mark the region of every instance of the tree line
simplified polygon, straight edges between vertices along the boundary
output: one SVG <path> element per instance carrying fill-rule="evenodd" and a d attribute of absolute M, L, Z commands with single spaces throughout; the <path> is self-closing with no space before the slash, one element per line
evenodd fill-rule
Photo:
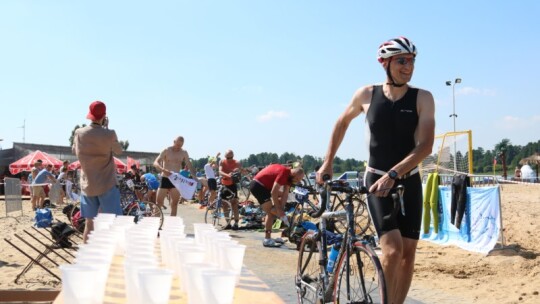
<path fill-rule="evenodd" d="M 519 161 L 540 151 L 540 140 L 535 142 L 531 142 L 523 146 L 511 144 L 510 140 L 505 138 L 495 145 L 492 150 L 487 150 L 481 147 L 472 150 L 473 154 L 473 172 L 479 174 L 486 173 L 490 174 L 494 172 L 501 174 L 506 177 L 508 168 L 514 168 L 519 166 Z M 323 159 L 309 155 L 300 156 L 293 153 L 287 152 L 280 155 L 276 153 L 264 152 L 256 154 L 250 154 L 248 158 L 240 160 L 243 167 L 255 166 L 262 167 L 272 163 L 278 163 L 285 164 L 288 162 L 301 162 L 306 173 L 315 171 L 322 165 Z M 367 162 L 363 160 L 358 160 L 350 158 L 344 159 L 336 157 L 333 165 L 334 173 L 339 173 L 347 171 L 364 171 Z M 191 160 L 197 170 L 201 170 L 208 161 L 208 157 Z M 72 131 L 69 140 L 71 147 L 73 144 L 73 138 L 75 130 L 86 125 L 82 123 L 82 126 L 76 125 Z M 124 151 L 128 151 L 129 141 L 120 141 Z M 459 161 L 463 158 L 467 158 L 469 155 L 462 155 L 458 152 L 455 159 Z"/>
<path fill-rule="evenodd" d="M 239 160 L 243 167 L 248 167 L 252 166 L 263 167 L 273 163 L 286 164 L 292 162 L 300 162 L 306 174 L 317 170 L 322 165 L 323 159 L 319 157 L 315 157 L 311 155 L 307 155 L 301 156 L 293 153 L 287 152 L 280 155 L 276 153 L 262 152 L 264 153 L 250 154 L 247 159 L 243 159 Z M 334 172 L 337 173 L 348 171 L 365 171 L 365 166 L 364 161 L 355 160 L 351 158 L 347 159 L 342 159 L 337 156 L 334 160 Z M 198 169 L 203 168 L 209 158 L 200 158 L 192 160 L 193 165 Z"/>
<path fill-rule="evenodd" d="M 496 159 L 495 170 L 496 174 L 506 176 L 506 171 L 510 168 L 512 172 L 514 167 L 519 166 L 519 161 L 540 151 L 540 140 L 535 142 L 530 142 L 524 146 L 516 145 L 512 145 L 509 139 L 504 139 L 496 144 L 492 150 L 487 150 L 481 147 L 472 150 L 473 154 L 473 172 L 479 174 L 485 173 L 489 174 L 493 174 L 493 167 Z M 246 159 L 239 160 L 243 167 L 255 166 L 262 167 L 272 163 L 278 163 L 285 164 L 288 162 L 301 162 L 304 169 L 307 173 L 317 170 L 322 164 L 324 159 L 310 155 L 299 156 L 293 153 L 287 152 L 280 155 L 276 153 L 262 152 L 264 153 L 252 154 Z M 349 158 L 343 159 L 336 157 L 334 160 L 334 173 L 341 173 L 347 171 L 365 171 L 366 161 Z M 207 158 L 201 158 L 192 161 L 195 168 L 202 169 L 207 162 Z M 458 151 L 457 159 L 468 158 L 467 154 L 463 156 Z"/>

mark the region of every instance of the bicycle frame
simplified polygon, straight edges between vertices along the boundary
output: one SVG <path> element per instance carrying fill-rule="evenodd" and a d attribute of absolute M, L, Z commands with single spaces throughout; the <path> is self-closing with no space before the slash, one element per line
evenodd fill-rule
<path fill-rule="evenodd" d="M 347 228 L 341 240 L 342 244 L 337 257 L 336 261 L 340 260 L 344 254 L 347 258 L 345 259 L 346 279 L 346 289 L 347 297 L 351 298 L 351 281 L 350 283 L 351 273 L 350 260 L 353 248 L 358 241 L 371 245 L 369 238 L 360 240 L 355 232 L 355 223 L 353 199 L 356 194 L 367 193 L 367 189 L 347 186 L 335 186 L 335 190 L 331 183 L 326 183 L 323 195 L 326 196 L 325 210 L 322 214 L 319 230 L 320 239 L 317 243 L 317 248 L 319 251 L 319 268 L 320 266 L 319 278 L 322 283 L 322 287 L 319 291 L 318 298 L 324 300 L 328 297 L 327 292 L 333 290 L 334 281 L 338 269 L 334 269 L 333 273 L 329 273 L 327 269 L 328 257 L 328 244 L 326 228 L 327 228 L 327 221 L 332 218 L 346 218 L 347 224 Z M 332 191 L 340 191 L 346 193 L 345 203 L 345 210 L 331 211 L 330 200 Z M 395 216 L 403 204 L 403 187 L 399 186 L 392 191 L 392 196 L 394 203 L 394 211 L 391 216 Z M 361 267 L 360 270 L 361 285 L 363 294 L 367 294 L 365 278 Z M 357 261 L 359 265 L 363 262 Z M 361 259 L 358 255 L 356 258 Z"/>

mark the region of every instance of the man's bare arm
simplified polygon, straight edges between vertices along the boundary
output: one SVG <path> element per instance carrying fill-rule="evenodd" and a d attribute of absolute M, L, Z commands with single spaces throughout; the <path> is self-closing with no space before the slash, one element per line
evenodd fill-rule
<path fill-rule="evenodd" d="M 167 149 L 166 149 L 162 151 L 155 160 L 153 164 L 153 165 L 158 171 L 163 172 L 165 171 L 164 165 L 165 155 Z"/>
<path fill-rule="evenodd" d="M 190 160 L 188 152 L 186 150 L 185 155 L 185 157 L 184 161 L 188 167 L 188 168 L 190 171 L 193 179 L 197 179 L 196 172 Z"/>
<path fill-rule="evenodd" d="M 333 175 L 333 160 L 350 124 L 351 121 L 363 112 L 363 105 L 365 100 L 369 100 L 371 95 L 371 86 L 367 87 L 364 87 L 356 91 L 351 101 L 343 113 L 339 117 L 334 126 L 330 141 L 323 164 L 317 173 L 317 181 L 322 184 L 322 177 L 326 174 Z"/>

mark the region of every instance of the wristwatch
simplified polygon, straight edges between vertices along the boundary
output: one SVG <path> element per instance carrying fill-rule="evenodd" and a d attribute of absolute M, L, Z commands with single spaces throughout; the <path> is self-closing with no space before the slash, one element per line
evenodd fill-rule
<path fill-rule="evenodd" d="M 388 175 L 392 180 L 396 180 L 398 178 L 398 174 L 397 171 L 393 170 L 391 170 L 387 172 Z"/>

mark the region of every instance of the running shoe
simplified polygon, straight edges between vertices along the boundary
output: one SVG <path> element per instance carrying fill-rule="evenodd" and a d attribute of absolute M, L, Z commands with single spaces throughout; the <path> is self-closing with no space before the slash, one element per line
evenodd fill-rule
<path fill-rule="evenodd" d="M 281 245 L 282 244 L 276 243 L 274 239 L 264 239 L 263 242 L 263 246 L 266 247 L 280 247 Z"/>
<path fill-rule="evenodd" d="M 275 242 L 275 243 L 282 244 L 283 244 L 287 241 L 285 240 L 280 237 L 273 239 Z"/>

